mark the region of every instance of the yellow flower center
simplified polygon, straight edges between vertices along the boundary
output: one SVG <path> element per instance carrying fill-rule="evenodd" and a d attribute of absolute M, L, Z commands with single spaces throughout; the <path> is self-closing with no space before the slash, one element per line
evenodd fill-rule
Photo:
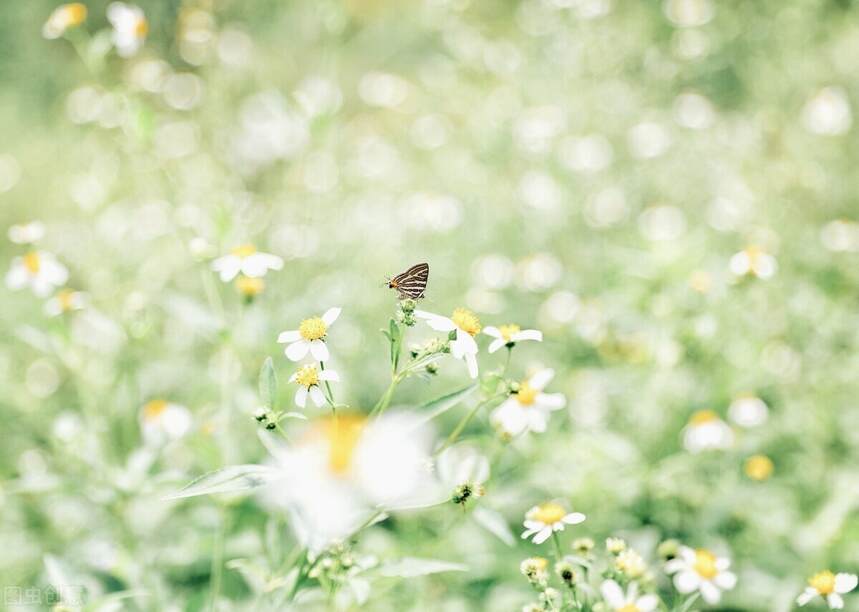
<path fill-rule="evenodd" d="M 708 550 L 704 549 L 697 549 L 695 552 L 695 560 L 692 568 L 704 579 L 709 580 L 713 578 L 718 574 L 718 570 L 716 566 L 716 556 Z"/>
<path fill-rule="evenodd" d="M 31 275 L 35 275 L 39 273 L 41 266 L 41 262 L 39 254 L 34 251 L 28 253 L 23 256 L 23 264 L 25 268 Z"/>
<path fill-rule="evenodd" d="M 502 325 L 498 328 L 503 340 L 508 343 L 512 341 L 512 336 L 520 332 L 521 330 L 520 326 L 513 324 L 506 325 Z"/>
<path fill-rule="evenodd" d="M 745 474 L 750 478 L 754 480 L 761 481 L 766 480 L 772 473 L 774 469 L 773 463 L 766 455 L 755 455 L 748 458 L 745 463 L 744 468 Z"/>
<path fill-rule="evenodd" d="M 314 385 L 318 385 L 319 381 L 319 375 L 316 366 L 308 364 L 303 366 L 297 371 L 295 380 L 298 384 L 309 388 Z"/>
<path fill-rule="evenodd" d="M 529 559 L 531 563 L 539 572 L 545 570 L 548 566 L 548 559 L 541 557 L 533 557 Z"/>
<path fill-rule="evenodd" d="M 149 28 L 148 21 L 144 18 L 140 18 L 136 23 L 134 29 L 134 34 L 139 38 L 144 38 L 148 33 Z"/>
<path fill-rule="evenodd" d="M 59 305 L 62 312 L 68 312 L 74 308 L 74 298 L 75 292 L 71 290 L 67 289 L 63 289 L 57 293 L 57 300 Z"/>
<path fill-rule="evenodd" d="M 809 579 L 809 585 L 817 591 L 822 596 L 828 595 L 834 592 L 835 588 L 835 576 L 830 570 L 826 570 L 817 573 Z"/>
<path fill-rule="evenodd" d="M 231 254 L 242 259 L 254 254 L 258 251 L 255 246 L 251 244 L 246 244 L 234 248 L 231 250 Z"/>
<path fill-rule="evenodd" d="M 532 387 L 526 380 L 520 383 L 518 392 L 516 396 L 520 404 L 524 406 L 530 406 L 534 403 L 539 392 L 539 390 Z"/>
<path fill-rule="evenodd" d="M 168 401 L 161 399 L 153 400 L 145 404 L 143 408 L 143 416 L 145 421 L 150 422 L 157 421 L 162 414 L 166 409 L 168 405 Z"/>
<path fill-rule="evenodd" d="M 87 9 L 84 4 L 75 2 L 64 5 L 59 8 L 62 24 L 63 22 L 64 27 L 71 27 L 79 25 L 86 19 L 87 13 Z"/>
<path fill-rule="evenodd" d="M 719 420 L 718 414 L 711 410 L 701 410 L 694 413 L 690 419 L 688 424 L 695 426 L 717 421 Z"/>
<path fill-rule="evenodd" d="M 639 608 L 634 604 L 630 603 L 622 606 L 616 609 L 616 612 L 639 612 Z"/>
<path fill-rule="evenodd" d="M 235 280 L 235 285 L 240 294 L 249 297 L 254 297 L 262 293 L 265 288 L 265 281 L 261 278 L 253 278 L 244 276 L 240 276 Z"/>
<path fill-rule="evenodd" d="M 322 422 L 322 432 L 328 443 L 328 458 L 329 468 L 335 475 L 343 475 L 349 471 L 354 452 L 366 423 L 366 418 L 359 415 L 337 415 L 339 416 L 325 418 Z"/>
<path fill-rule="evenodd" d="M 532 519 L 548 525 L 559 521 L 567 514 L 563 506 L 556 502 L 545 502 L 547 503 L 540 504 L 531 516 Z"/>
<path fill-rule="evenodd" d="M 451 318 L 455 325 L 472 336 L 474 336 L 481 331 L 481 325 L 479 320 L 475 314 L 469 310 L 464 308 L 458 308 L 454 310 Z"/>
<path fill-rule="evenodd" d="M 299 333 L 304 340 L 311 341 L 321 339 L 327 334 L 327 326 L 320 317 L 312 317 L 302 321 L 299 326 Z"/>

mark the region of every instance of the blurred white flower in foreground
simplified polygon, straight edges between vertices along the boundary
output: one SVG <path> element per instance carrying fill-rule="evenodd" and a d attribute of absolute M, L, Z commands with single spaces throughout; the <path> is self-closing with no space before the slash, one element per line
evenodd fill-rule
<path fill-rule="evenodd" d="M 527 512 L 524 523 L 525 530 L 520 537 L 524 539 L 533 536 L 532 541 L 537 544 L 544 542 L 555 532 L 563 531 L 566 525 L 575 525 L 586 521 L 586 516 L 579 512 L 567 512 L 559 502 L 550 501 L 533 507 Z"/>
<path fill-rule="evenodd" d="M 830 609 L 841 609 L 845 606 L 842 595 L 853 590 L 857 585 L 857 575 L 845 573 L 835 574 L 828 569 L 817 573 L 809 579 L 808 584 L 804 592 L 797 597 L 797 605 L 804 606 L 817 596 L 823 597 Z"/>
<path fill-rule="evenodd" d="M 613 580 L 606 580 L 601 585 L 600 590 L 605 601 L 611 609 L 617 612 L 651 612 L 657 608 L 659 601 L 656 595 L 648 594 L 638 597 L 638 584 L 634 582 L 630 583 L 625 594 L 620 584 Z"/>
<path fill-rule="evenodd" d="M 842 87 L 836 86 L 832 86 L 823 88 L 808 101 L 803 110 L 803 122 L 806 129 L 815 134 L 835 136 L 846 133 L 850 129 L 852 122 L 852 114 L 846 93 Z"/>
<path fill-rule="evenodd" d="M 53 254 L 41 251 L 32 251 L 24 255 L 14 258 L 6 278 L 6 284 L 10 289 L 18 290 L 28 286 L 38 297 L 45 297 L 50 294 L 53 289 L 64 284 L 68 277 L 68 272 L 65 266 L 59 263 Z"/>
<path fill-rule="evenodd" d="M 683 442 L 684 446 L 689 452 L 696 453 L 706 450 L 730 449 L 734 441 L 734 435 L 729 425 L 722 420 L 716 413 L 710 410 L 700 410 L 692 415 L 684 431 Z"/>
<path fill-rule="evenodd" d="M 137 53 L 141 47 L 148 33 L 149 24 L 142 10 L 138 6 L 121 2 L 112 2 L 107 9 L 107 16 L 113 28 L 113 34 L 112 39 L 118 53 L 122 57 L 130 57 Z"/>
<path fill-rule="evenodd" d="M 512 324 L 498 326 L 488 326 L 483 329 L 483 333 L 495 339 L 490 345 L 488 349 L 488 353 L 493 353 L 505 346 L 513 347 L 517 342 L 529 340 L 542 341 L 543 337 L 542 332 L 533 329 L 523 330 L 517 325 Z"/>
<path fill-rule="evenodd" d="M 67 29 L 77 26 L 84 22 L 87 16 L 87 9 L 85 5 L 78 2 L 59 5 L 51 14 L 43 26 L 42 31 L 43 37 L 47 39 L 56 39 L 63 35 Z"/>
<path fill-rule="evenodd" d="M 765 402 L 761 399 L 755 396 L 741 396 L 734 399 L 729 408 L 729 417 L 733 422 L 742 427 L 754 427 L 759 426 L 765 423 L 768 417 L 768 408 Z"/>
<path fill-rule="evenodd" d="M 192 419 L 190 411 L 184 406 L 161 399 L 148 401 L 141 409 L 141 425 L 143 433 L 145 439 L 151 442 L 158 442 L 167 439 L 179 439 L 191 429 Z"/>
<path fill-rule="evenodd" d="M 83 309 L 87 303 L 88 295 L 82 292 L 69 289 L 62 289 L 46 301 L 44 308 L 45 313 L 50 316 L 58 316 L 69 312 Z"/>
<path fill-rule="evenodd" d="M 518 391 L 512 395 L 493 411 L 490 418 L 492 424 L 508 435 L 515 436 L 528 431 L 540 433 L 546 431 L 551 412 L 563 408 L 566 402 L 564 395 L 560 393 L 544 393 L 543 389 L 547 386 L 554 376 L 554 371 L 550 369 L 543 369 L 529 378 L 519 383 Z"/>
<path fill-rule="evenodd" d="M 270 438 L 265 438 L 282 476 L 268 487 L 264 495 L 269 502 L 288 511 L 291 517 L 291 525 L 302 544 L 314 551 L 319 551 L 335 540 L 344 539 L 368 521 L 377 511 L 426 505 L 429 499 L 440 502 L 430 468 L 431 432 L 414 414 L 388 414 L 371 421 L 361 415 L 340 414 L 312 421 L 293 444 Z"/>
<path fill-rule="evenodd" d="M 729 571 L 730 561 L 727 557 L 718 557 L 710 551 L 705 549 L 692 549 L 682 545 L 678 551 L 678 556 L 665 564 L 665 573 L 674 574 L 674 585 L 680 593 L 687 594 L 697 590 L 708 604 L 717 604 L 721 597 L 721 591 L 732 589 L 736 583 L 736 575 Z"/>
<path fill-rule="evenodd" d="M 308 394 L 317 407 L 322 407 L 326 401 L 325 397 L 320 387 L 320 382 L 339 382 L 339 376 L 334 370 L 325 370 L 319 371 L 316 365 L 312 364 L 308 364 L 303 366 L 295 373 L 290 377 L 289 381 L 297 383 L 300 386 L 295 395 L 294 401 L 298 407 L 305 408 Z"/>
<path fill-rule="evenodd" d="M 219 273 L 222 282 L 229 282 L 240 273 L 251 278 L 264 277 L 268 270 L 281 270 L 284 261 L 279 257 L 271 254 L 258 252 L 255 246 L 248 244 L 233 248 L 230 253 L 214 260 L 212 264 L 212 269 Z"/>
<path fill-rule="evenodd" d="M 444 332 L 455 332 L 455 337 L 450 342 L 450 349 L 453 357 L 465 361 L 471 378 L 476 378 L 478 374 L 478 366 L 476 358 L 478 347 L 474 337 L 482 329 L 478 318 L 474 313 L 464 308 L 456 308 L 450 318 L 420 310 L 413 312 L 417 318 L 424 319 L 432 330 Z"/>
<path fill-rule="evenodd" d="M 334 323 L 341 313 L 341 308 L 335 307 L 328 309 L 321 317 L 317 316 L 306 319 L 301 322 L 298 329 L 281 332 L 277 338 L 278 343 L 288 343 L 284 354 L 292 361 L 300 361 L 310 352 L 316 361 L 323 362 L 329 360 L 330 354 L 325 342 L 325 337 L 330 326 Z"/>
<path fill-rule="evenodd" d="M 769 279 L 777 272 L 777 265 L 776 258 L 753 245 L 733 255 L 730 260 L 730 271 L 737 276 L 751 275 L 763 279 Z"/>
<path fill-rule="evenodd" d="M 8 233 L 8 237 L 13 243 L 20 244 L 31 244 L 36 242 L 43 238 L 45 234 L 45 227 L 43 223 L 39 221 L 34 221 L 24 224 L 18 224 L 10 226 Z"/>

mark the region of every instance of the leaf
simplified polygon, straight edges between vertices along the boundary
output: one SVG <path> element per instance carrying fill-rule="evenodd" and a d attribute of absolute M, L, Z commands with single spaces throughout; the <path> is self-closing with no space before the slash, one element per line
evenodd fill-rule
<path fill-rule="evenodd" d="M 516 539 L 507 522 L 501 514 L 496 511 L 481 506 L 474 509 L 472 513 L 472 517 L 478 524 L 489 532 L 497 537 L 503 542 L 509 546 L 515 545 Z"/>
<path fill-rule="evenodd" d="M 441 560 L 415 558 L 411 557 L 404 557 L 404 558 L 386 563 L 378 568 L 378 572 L 381 576 L 388 577 L 414 577 L 450 571 L 467 571 L 468 567 L 462 564 L 449 562 Z"/>
<path fill-rule="evenodd" d="M 280 477 L 280 472 L 272 467 L 250 464 L 231 466 L 210 472 L 199 477 L 175 493 L 164 496 L 163 500 L 172 500 L 208 494 L 237 492 L 252 489 L 266 484 L 275 480 Z"/>
<path fill-rule="evenodd" d="M 259 377 L 259 393 L 262 400 L 265 405 L 272 410 L 276 410 L 277 392 L 278 386 L 276 373 L 271 356 L 267 357 L 262 366 Z"/>
<path fill-rule="evenodd" d="M 421 406 L 419 410 L 423 413 L 427 413 L 422 422 L 427 422 L 439 416 L 458 404 L 468 397 L 477 387 L 477 383 L 473 383 L 461 389 L 435 399 Z"/>

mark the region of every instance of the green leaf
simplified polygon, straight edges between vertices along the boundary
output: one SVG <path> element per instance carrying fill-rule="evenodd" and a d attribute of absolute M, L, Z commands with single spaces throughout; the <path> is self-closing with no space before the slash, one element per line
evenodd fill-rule
<path fill-rule="evenodd" d="M 262 400 L 265 405 L 272 410 L 276 410 L 277 394 L 277 378 L 272 358 L 267 357 L 261 369 L 259 377 L 259 393 Z"/>
<path fill-rule="evenodd" d="M 165 501 L 210 494 L 221 493 L 230 493 L 248 490 L 261 486 L 273 481 L 281 476 L 280 471 L 267 466 L 250 464 L 231 466 L 210 472 L 199 477 L 178 491 L 161 498 Z"/>
<path fill-rule="evenodd" d="M 461 389 L 435 399 L 421 406 L 419 410 L 423 413 L 427 413 L 424 418 L 424 422 L 429 421 L 439 416 L 463 401 L 472 393 L 473 393 L 479 384 L 473 383 Z"/>
<path fill-rule="evenodd" d="M 472 513 L 472 518 L 482 527 L 497 537 L 503 542 L 509 546 L 514 546 L 516 539 L 507 522 L 501 514 L 496 511 L 481 506 L 474 509 Z"/>
<path fill-rule="evenodd" d="M 414 577 L 449 571 L 467 571 L 468 567 L 462 564 L 449 562 L 441 560 L 406 557 L 404 558 L 386 563 L 379 567 L 378 572 L 381 576 L 388 577 Z"/>

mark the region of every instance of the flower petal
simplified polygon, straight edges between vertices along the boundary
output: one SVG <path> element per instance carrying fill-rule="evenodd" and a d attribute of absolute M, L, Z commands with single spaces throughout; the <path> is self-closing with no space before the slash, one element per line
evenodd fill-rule
<path fill-rule="evenodd" d="M 465 361 L 468 367 L 469 376 L 473 379 L 477 378 L 478 374 L 478 366 L 476 358 L 473 353 L 465 353 Z"/>
<path fill-rule="evenodd" d="M 285 350 L 285 354 L 287 358 L 294 362 L 299 361 L 305 357 L 310 349 L 310 343 L 307 341 L 302 339 L 287 346 Z"/>
<path fill-rule="evenodd" d="M 727 571 L 722 571 L 714 577 L 713 581 L 720 589 L 727 590 L 733 589 L 737 582 L 737 578 L 735 574 Z"/>
<path fill-rule="evenodd" d="M 552 535 L 553 531 L 551 526 L 545 527 L 536 534 L 533 539 L 533 543 L 540 544 L 544 542 Z"/>
<path fill-rule="evenodd" d="M 317 407 L 320 408 L 325 405 L 326 401 L 324 395 L 318 386 L 314 385 L 309 388 L 309 394 L 311 398 Z"/>
<path fill-rule="evenodd" d="M 277 339 L 277 343 L 290 343 L 295 342 L 301 339 L 300 331 L 296 330 L 288 330 L 280 333 Z"/>
<path fill-rule="evenodd" d="M 308 389 L 304 386 L 300 386 L 296 392 L 294 398 L 295 404 L 301 408 L 305 408 L 308 393 Z"/>
<path fill-rule="evenodd" d="M 843 599 L 840 594 L 836 593 L 830 593 L 826 598 L 828 606 L 832 609 L 841 609 L 844 607 L 844 603 Z"/>
<path fill-rule="evenodd" d="M 636 606 L 640 612 L 651 612 L 657 608 L 659 600 L 657 596 L 653 594 L 648 594 L 639 598 L 635 603 Z"/>
<path fill-rule="evenodd" d="M 541 331 L 537 330 L 529 329 L 531 330 L 523 330 L 517 333 L 512 335 L 511 339 L 515 342 L 525 341 L 526 340 L 539 341 L 543 341 L 543 335 Z"/>
<path fill-rule="evenodd" d="M 699 576 L 694 571 L 688 570 L 683 570 L 676 574 L 674 578 L 674 585 L 680 593 L 687 594 L 697 589 L 701 583 Z"/>
<path fill-rule="evenodd" d="M 543 369 L 534 374 L 528 381 L 530 386 L 535 389 L 540 390 L 544 389 L 547 384 L 551 381 L 554 376 L 554 370 L 550 369 Z"/>
<path fill-rule="evenodd" d="M 342 309 L 338 307 L 332 307 L 327 310 L 321 317 L 326 326 L 332 325 L 337 319 L 341 313 Z"/>
<path fill-rule="evenodd" d="M 535 397 L 535 402 L 537 405 L 544 406 L 551 410 L 557 410 L 563 408 L 566 404 L 566 397 L 561 393 L 540 393 Z"/>
<path fill-rule="evenodd" d="M 817 596 L 817 590 L 811 587 L 807 587 L 804 592 L 797 597 L 796 601 L 799 606 L 803 606 L 810 602 L 813 598 Z"/>
<path fill-rule="evenodd" d="M 841 594 L 847 593 L 853 590 L 857 586 L 857 582 L 859 582 L 859 578 L 856 574 L 842 573 L 838 573 L 835 577 L 835 592 Z"/>
<path fill-rule="evenodd" d="M 718 603 L 721 597 L 721 592 L 712 582 L 706 581 L 702 581 L 699 588 L 704 601 L 712 605 Z"/>
<path fill-rule="evenodd" d="M 424 319 L 427 323 L 429 327 L 437 331 L 448 332 L 456 329 L 456 326 L 451 319 L 425 311 L 415 309 L 414 314 L 417 318 Z"/>
<path fill-rule="evenodd" d="M 501 338 L 492 341 L 488 348 L 488 352 L 491 354 L 495 352 L 505 346 L 506 342 Z"/>
<path fill-rule="evenodd" d="M 606 603 L 613 609 L 621 609 L 626 603 L 624 593 L 619 584 L 613 580 L 606 580 L 601 584 L 600 591 Z"/>
<path fill-rule="evenodd" d="M 579 524 L 586 520 L 586 515 L 582 513 L 578 512 L 572 512 L 563 517 L 562 520 L 564 523 L 572 525 Z"/>
<path fill-rule="evenodd" d="M 325 362 L 330 358 L 330 354 L 325 342 L 321 340 L 313 340 L 310 344 L 310 349 L 311 353 L 316 360 L 320 362 Z"/>

